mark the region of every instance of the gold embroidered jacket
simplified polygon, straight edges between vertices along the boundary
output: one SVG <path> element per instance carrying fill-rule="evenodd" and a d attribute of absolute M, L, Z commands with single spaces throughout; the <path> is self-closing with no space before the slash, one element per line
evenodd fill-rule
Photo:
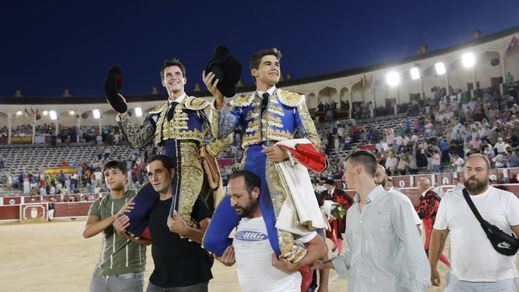
<path fill-rule="evenodd" d="M 207 118 L 210 110 L 210 103 L 202 98 L 186 96 L 183 101 L 175 106 L 173 118 L 168 122 L 167 115 L 169 108 L 169 103 L 167 102 L 151 111 L 149 113 L 141 127 L 135 126 L 127 115 L 118 120 L 118 124 L 126 136 L 131 146 L 137 148 L 145 146 L 153 139 L 157 146 L 163 146 L 165 141 L 172 139 L 179 141 L 187 140 L 201 144 L 209 131 L 211 133 L 211 127 Z M 212 141 L 206 145 L 209 151 L 213 156 L 228 147 L 231 142 L 231 135 L 221 140 Z"/>

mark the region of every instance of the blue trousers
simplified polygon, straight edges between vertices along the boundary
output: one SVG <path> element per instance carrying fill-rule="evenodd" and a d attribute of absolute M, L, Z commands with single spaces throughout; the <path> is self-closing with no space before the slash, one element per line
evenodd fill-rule
<path fill-rule="evenodd" d="M 277 230 L 275 226 L 276 222 L 275 214 L 267 183 L 265 170 L 266 168 L 266 157 L 262 151 L 262 145 L 253 145 L 248 147 L 244 155 L 244 164 L 243 169 L 251 172 L 259 176 L 261 186 L 260 191 L 259 204 L 266 226 L 270 244 L 272 248 L 277 255 L 281 254 L 278 237 Z M 210 224 L 204 236 L 203 247 L 216 255 L 221 256 L 225 250 L 232 242 L 228 237 L 231 232 L 238 224 L 241 218 L 237 214 L 234 208 L 231 205 L 230 198 L 227 194 L 220 203 L 214 214 Z"/>

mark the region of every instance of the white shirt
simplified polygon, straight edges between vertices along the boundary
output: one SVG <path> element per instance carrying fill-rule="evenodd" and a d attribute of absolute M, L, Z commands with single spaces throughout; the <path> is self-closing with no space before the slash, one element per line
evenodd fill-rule
<path fill-rule="evenodd" d="M 430 269 L 420 236 L 409 212 L 408 207 L 404 200 L 394 193 L 385 191 L 381 186 L 377 186 L 368 195 L 366 204 L 361 213 L 358 203 L 360 199 L 359 195 L 355 195 L 355 203 L 348 211 L 346 217 L 346 232 L 345 236 L 347 248 L 341 256 L 332 259 L 332 263 L 337 273 L 342 276 L 349 274 L 348 291 L 353 292 L 412 292 L 425 291 L 426 287 L 430 286 Z"/>
<path fill-rule="evenodd" d="M 502 153 L 505 152 L 505 151 L 508 146 L 509 145 L 503 142 L 497 142 L 494 147 L 497 151 L 498 153 Z"/>
<path fill-rule="evenodd" d="M 396 168 L 396 167 L 398 163 L 398 159 L 397 161 L 396 157 L 391 157 L 386 160 L 386 168 Z"/>
<path fill-rule="evenodd" d="M 277 87 L 273 86 L 269 88 L 266 92 L 269 94 L 270 97 L 274 92 L 277 89 L 275 88 Z M 265 91 L 264 91 L 257 91 L 258 94 L 261 98 L 262 96 L 265 92 Z"/>
<path fill-rule="evenodd" d="M 457 171 L 458 172 L 462 172 L 463 170 L 464 161 L 463 158 L 459 157 L 454 163 L 453 166 L 455 166 Z"/>
<path fill-rule="evenodd" d="M 515 261 L 517 257 L 501 255 L 494 249 L 463 196 L 462 191 L 454 191 L 449 193 L 441 200 L 434 227 L 438 230 L 449 230 L 451 243 L 451 267 L 454 274 L 459 280 L 475 282 L 493 282 L 519 277 Z M 506 233 L 512 233 L 511 226 L 519 225 L 519 199 L 512 193 L 489 186 L 487 191 L 471 198 L 483 219 L 497 226 Z"/>
<path fill-rule="evenodd" d="M 237 228 L 237 232 L 233 241 L 237 266 L 237 271 L 239 283 L 243 292 L 262 292 L 266 291 L 273 292 L 299 292 L 301 288 L 301 275 L 298 271 L 291 273 L 286 273 L 272 266 L 272 257 L 273 251 L 270 245 L 264 219 L 261 217 L 256 218 L 242 218 Z M 299 240 L 304 243 L 310 241 L 317 234 L 313 232 Z"/>
<path fill-rule="evenodd" d="M 406 201 L 410 207 L 412 211 L 414 221 L 416 225 L 420 225 L 422 222 L 422 221 L 419 217 L 414 206 L 413 205 L 409 197 L 392 187 L 392 188 L 389 189 L 388 192 L 395 193 Z"/>
<path fill-rule="evenodd" d="M 173 102 L 175 102 L 182 103 L 182 102 L 186 96 L 186 93 L 183 93 L 182 95 L 177 98 L 173 100 L 169 98 L 168 99 L 168 105 Z"/>
<path fill-rule="evenodd" d="M 344 128 L 340 127 L 339 126 L 337 130 L 337 134 L 339 137 L 343 137 L 344 135 Z"/>
<path fill-rule="evenodd" d="M 397 145 L 401 145 L 403 144 L 403 140 L 402 136 L 396 136 L 395 139 Z"/>
<path fill-rule="evenodd" d="M 168 110 L 172 103 L 173 102 L 178 102 L 179 104 L 183 102 L 184 98 L 187 96 L 186 93 L 183 93 L 183 94 L 174 100 L 168 98 Z M 159 118 L 159 115 L 152 115 L 152 118 L 155 123 L 157 123 Z M 119 115 L 118 115 L 116 119 L 120 118 L 119 117 Z"/>

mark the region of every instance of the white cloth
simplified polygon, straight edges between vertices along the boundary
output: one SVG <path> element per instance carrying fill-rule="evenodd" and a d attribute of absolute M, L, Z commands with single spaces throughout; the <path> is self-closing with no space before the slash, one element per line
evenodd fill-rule
<path fill-rule="evenodd" d="M 318 228 L 326 228 L 326 226 L 315 195 L 307 168 L 301 164 L 295 162 L 291 160 L 275 163 L 275 167 L 288 188 L 289 195 L 286 199 L 281 208 L 276 224 L 276 228 L 296 234 L 304 235 Z M 295 139 L 291 140 L 281 141 L 275 145 L 283 145 L 294 148 L 296 144 L 309 143 L 308 139 Z"/>
<path fill-rule="evenodd" d="M 389 189 L 388 192 L 395 193 L 406 201 L 411 209 L 413 216 L 414 221 L 416 225 L 418 225 L 422 224 L 422 221 L 417 213 L 415 208 L 412 203 L 409 197 L 392 187 L 392 188 Z"/>
<path fill-rule="evenodd" d="M 237 232 L 233 241 L 233 244 L 237 266 L 237 273 L 240 286 L 244 292 L 261 292 L 265 291 L 274 292 L 299 292 L 301 284 L 301 275 L 299 272 L 287 273 L 283 272 L 272 266 L 272 257 L 273 251 L 270 245 L 263 217 L 256 218 L 242 218 L 237 228 Z"/>
<path fill-rule="evenodd" d="M 320 208 L 323 215 L 329 220 L 334 219 L 331 213 L 331 210 L 335 207 L 333 206 L 337 204 L 331 200 L 325 200 L 324 199 L 323 204 Z"/>
<path fill-rule="evenodd" d="M 475 282 L 492 282 L 519 277 L 517 270 L 514 256 L 507 256 L 499 254 L 493 247 L 465 200 L 461 191 L 454 191 L 448 193 L 441 201 L 433 229 L 442 230 L 448 229 L 450 233 L 451 247 L 451 267 L 454 274 L 459 280 Z M 482 194 L 475 196 L 470 196 L 483 219 L 497 226 L 505 232 L 512 233 L 511 226 L 519 225 L 519 199 L 512 193 L 489 186 L 488 190 Z"/>

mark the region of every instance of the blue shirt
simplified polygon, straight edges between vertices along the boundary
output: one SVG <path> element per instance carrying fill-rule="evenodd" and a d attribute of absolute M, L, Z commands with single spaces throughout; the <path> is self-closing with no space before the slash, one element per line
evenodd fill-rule
<path fill-rule="evenodd" d="M 439 144 L 439 147 L 441 151 L 447 151 L 449 148 L 447 141 L 446 141 L 443 139 L 442 139 Z"/>
<path fill-rule="evenodd" d="M 395 194 L 386 191 L 379 185 L 369 193 L 367 202 L 361 211 L 359 207 L 359 195 L 355 196 L 355 204 L 348 210 L 346 222 L 346 238 L 348 249 L 340 256 L 332 259 L 332 263 L 339 275 L 344 276 L 349 272 L 349 287 L 348 291 L 353 292 L 377 291 L 392 292 L 414 292 L 423 291 L 430 286 L 430 267 L 410 209 L 404 199 Z"/>

